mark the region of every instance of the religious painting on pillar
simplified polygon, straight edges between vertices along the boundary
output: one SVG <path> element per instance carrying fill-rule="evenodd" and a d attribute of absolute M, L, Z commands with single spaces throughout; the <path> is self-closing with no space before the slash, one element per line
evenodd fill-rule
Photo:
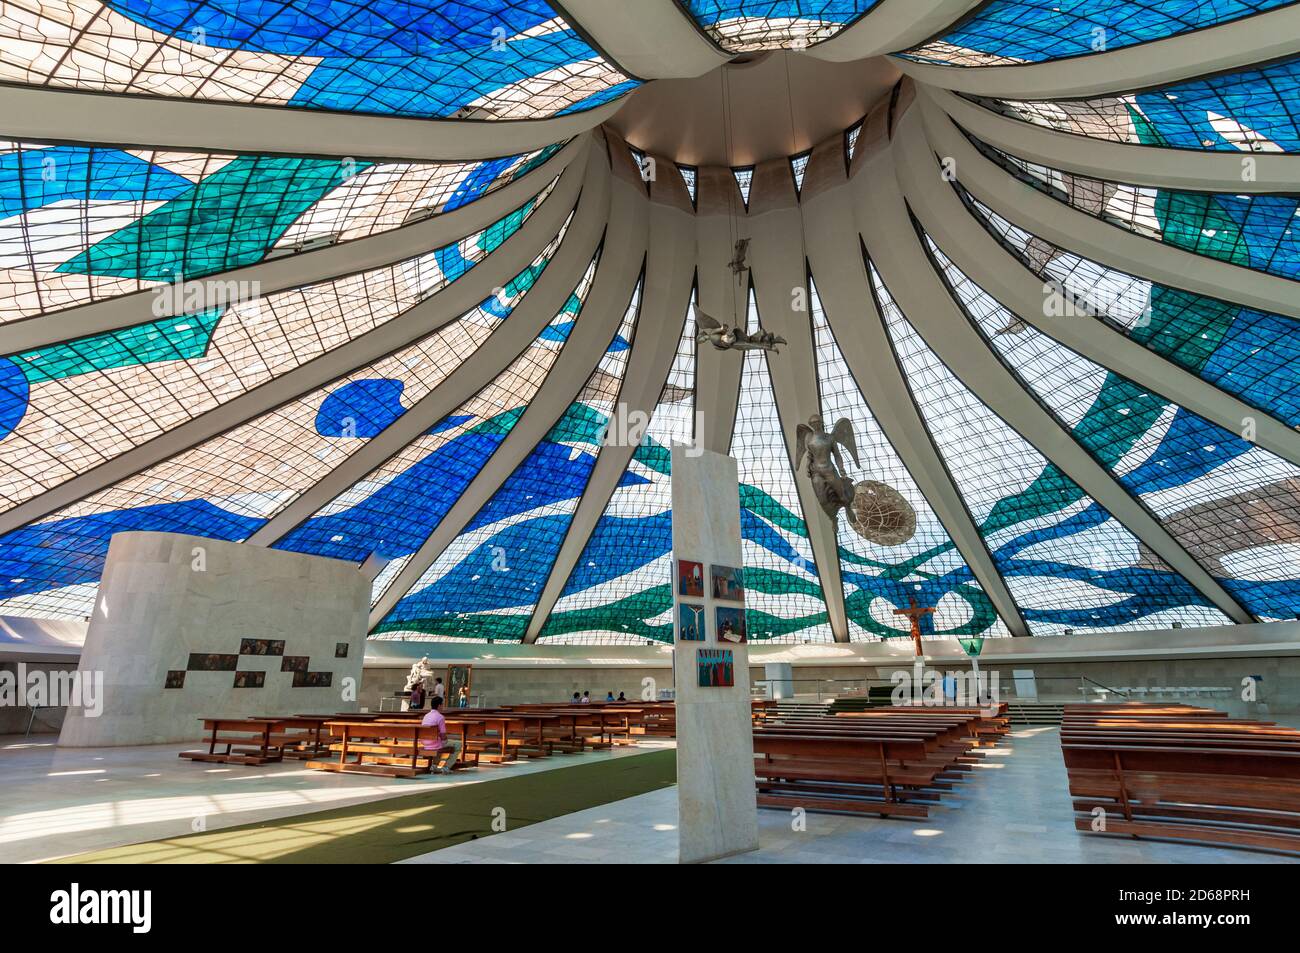
<path fill-rule="evenodd" d="M 714 598 L 736 602 L 744 602 L 744 592 L 742 570 L 738 568 L 715 565 L 711 566 L 712 592 Z"/>
<path fill-rule="evenodd" d="M 716 616 L 717 641 L 737 644 L 747 643 L 745 612 L 744 608 L 719 606 L 715 608 Z"/>
<path fill-rule="evenodd" d="M 734 687 L 734 663 L 733 652 L 729 649 L 699 649 L 697 659 L 698 687 Z"/>
<path fill-rule="evenodd" d="M 703 606 L 681 603 L 679 607 L 678 641 L 706 641 L 706 636 L 705 610 Z"/>
<path fill-rule="evenodd" d="M 702 598 L 704 594 L 703 563 L 684 560 L 678 560 L 678 590 L 680 595 L 690 597 Z"/>

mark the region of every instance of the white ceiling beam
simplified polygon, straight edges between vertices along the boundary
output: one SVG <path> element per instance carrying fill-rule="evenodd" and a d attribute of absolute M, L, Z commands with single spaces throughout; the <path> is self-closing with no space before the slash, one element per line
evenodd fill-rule
<path fill-rule="evenodd" d="M 557 234 L 573 208 L 581 181 L 579 173 L 564 175 L 556 189 L 514 234 L 471 270 L 424 301 L 378 327 L 200 415 L 0 514 L 0 534 L 34 521 L 236 427 L 264 413 L 419 340 L 451 322 L 492 295 L 494 289 L 507 285 Z"/>
<path fill-rule="evenodd" d="M 986 143 L 1031 162 L 1100 179 L 1151 187 L 1218 192 L 1225 191 L 1225 183 L 1231 183 L 1232 193 L 1300 192 L 1300 155 L 1192 150 L 1139 145 L 1105 140 L 1055 130 L 999 114 L 965 98 L 932 86 L 920 89 L 919 96 L 948 114 L 957 124 Z M 1242 177 L 1249 164 L 1251 176 Z"/>
<path fill-rule="evenodd" d="M 841 158 L 837 152 L 823 164 L 815 152 L 806 177 L 802 201 L 807 223 L 808 256 L 821 303 L 845 361 L 867 406 L 1012 636 L 1029 636 L 1029 631 L 1014 600 L 947 471 L 910 396 L 876 308 L 858 238 L 859 229 Z M 863 141 L 863 176 L 876 175 L 872 158 L 878 147 Z"/>
<path fill-rule="evenodd" d="M 899 307 L 930 348 L 972 393 L 1194 587 L 1212 604 L 1238 624 L 1253 622 L 1252 616 L 1179 544 L 1154 515 L 1109 474 L 1012 375 L 980 337 L 940 279 L 911 223 L 902 191 L 893 170 L 896 162 L 891 150 L 878 158 L 881 174 L 856 177 L 858 217 L 871 256 Z M 920 122 L 919 110 L 910 110 L 900 122 Z"/>
<path fill-rule="evenodd" d="M 460 161 L 501 157 L 535 150 L 585 132 L 612 117 L 622 107 L 621 99 L 582 112 L 536 120 L 473 120 L 427 119 L 126 94 L 91 92 L 0 84 L 0 115 L 4 117 L 2 134 L 9 139 L 81 143 L 200 151 L 319 156 L 367 160 Z"/>
<path fill-rule="evenodd" d="M 581 313 L 575 333 L 571 334 L 543 383 L 511 431 L 373 607 L 368 628 L 375 628 L 456 538 L 565 413 L 600 360 L 624 317 L 645 257 L 647 214 L 644 187 L 619 179 L 611 179 L 609 222 L 596 274 Z"/>
<path fill-rule="evenodd" d="M 600 51 L 626 72 L 641 79 L 698 77 L 726 63 L 731 58 L 711 42 L 691 21 L 675 0 L 637 0 L 631 3 L 612 3 L 607 0 L 563 0 L 563 17 L 580 28 L 593 40 Z"/>
<path fill-rule="evenodd" d="M 998 243 L 970 213 L 952 188 L 942 181 L 940 169 L 918 123 L 908 123 L 895 140 L 899 179 L 908 202 L 931 238 L 960 269 L 1022 320 L 1082 355 L 1234 433 L 1242 432 L 1248 420 L 1256 422 L 1256 444 L 1300 466 L 1300 434 L 1278 419 L 1240 400 L 1152 351 L 1098 319 L 1083 317 L 1048 317 L 1044 279 L 1030 271 L 1021 260 Z"/>
<path fill-rule="evenodd" d="M 1291 5 L 1211 27 L 1161 39 L 1108 50 L 1104 52 L 1043 62 L 981 67 L 943 66 L 897 58 L 897 65 L 916 80 L 940 88 L 998 98 L 1029 100 L 1084 98 L 1147 89 L 1254 65 L 1294 54 L 1300 30 L 1300 7 Z"/>
<path fill-rule="evenodd" d="M 797 427 L 821 412 L 811 325 L 801 214 L 788 161 L 783 158 L 761 164 L 755 171 L 752 185 L 749 222 L 752 239 L 750 255 L 757 305 L 763 328 L 786 339 L 787 343 L 778 354 L 759 355 L 766 363 L 786 453 L 784 463 L 792 472 L 834 641 L 849 642 L 849 635 L 836 523 L 823 511 L 805 471 L 794 469 Z M 801 295 L 803 311 L 794 310 L 795 294 Z"/>
<path fill-rule="evenodd" d="M 981 154 L 942 111 L 923 107 L 915 112 L 924 116 L 927 138 L 937 154 L 953 161 L 956 179 L 969 192 L 1001 216 L 1029 232 L 1113 268 L 1193 292 L 1300 319 L 1300 283 L 1186 250 L 1139 234 L 1083 212 L 1019 180 Z M 935 181 L 935 187 L 949 187 L 946 181 Z"/>
<path fill-rule="evenodd" d="M 207 296 L 214 297 L 213 307 L 224 303 L 221 297 L 233 281 L 239 287 L 257 288 L 263 296 L 385 266 L 417 256 L 452 243 L 488 227 L 523 205 L 576 160 L 579 166 L 572 177 L 579 181 L 591 139 L 580 135 L 537 169 L 465 206 L 408 225 L 330 246 L 186 280 L 185 295 L 172 295 L 185 305 L 157 313 L 158 287 L 57 311 L 53 311 L 0 325 L 0 354 L 11 354 L 85 336 L 105 333 L 174 315 L 201 311 L 208 307 Z"/>
<path fill-rule="evenodd" d="M 498 377 L 529 346 L 557 314 L 589 266 L 601 240 L 608 212 L 608 175 L 603 155 L 593 149 L 589 154 L 591 174 L 585 180 L 577 209 L 559 249 L 514 311 L 469 357 L 435 388 L 306 491 L 247 540 L 252 544 L 273 545 L 425 433 Z"/>
<path fill-rule="evenodd" d="M 695 264 L 693 216 L 669 205 L 653 202 L 649 205 L 649 240 L 638 321 L 618 401 L 619 412 L 629 418 L 638 411 L 650 419 L 662 394 L 685 325 Z M 569 578 L 616 489 L 636 449 L 636 444 L 605 442 L 600 449 L 588 486 L 580 501 L 529 623 L 524 642 L 534 643 L 543 630 Z"/>
<path fill-rule="evenodd" d="M 884 0 L 850 26 L 833 37 L 808 48 L 807 54 L 832 62 L 844 62 L 863 59 L 911 48 L 959 21 L 965 14 L 981 4 L 985 0 Z"/>

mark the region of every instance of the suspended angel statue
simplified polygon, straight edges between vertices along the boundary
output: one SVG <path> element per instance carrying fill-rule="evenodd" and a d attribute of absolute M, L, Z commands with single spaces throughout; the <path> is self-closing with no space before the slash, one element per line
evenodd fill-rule
<path fill-rule="evenodd" d="M 847 475 L 840 447 L 847 449 L 855 464 L 860 468 L 853 426 L 848 418 L 841 418 L 829 433 L 824 430 L 823 420 L 820 415 L 813 415 L 807 424 L 798 425 L 796 433 L 796 470 L 806 454 L 808 459 L 807 470 L 816 498 L 832 521 L 836 520 L 840 509 L 846 509 L 850 524 L 855 521 L 852 505 L 855 493 L 854 483 Z"/>
<path fill-rule="evenodd" d="M 760 349 L 776 353 L 778 346 L 787 343 L 785 339 L 760 328 L 752 333 L 723 324 L 702 310 L 697 309 L 697 343 L 710 343 L 716 350 L 737 350 L 744 351 Z"/>
<path fill-rule="evenodd" d="M 749 270 L 747 263 L 747 255 L 750 238 L 743 238 L 735 242 L 733 258 L 729 265 L 732 272 L 737 277 L 738 283 L 744 285 L 744 276 Z"/>
<path fill-rule="evenodd" d="M 852 422 L 841 418 L 829 433 L 825 431 L 822 418 L 814 414 L 807 424 L 799 425 L 796 432 L 796 470 L 807 454 L 807 473 L 818 501 L 833 523 L 843 508 L 851 528 L 864 538 L 882 546 L 895 546 L 907 542 L 915 535 L 916 518 L 914 509 L 898 491 L 887 484 L 872 480 L 852 481 L 847 475 L 841 448 L 846 449 L 856 465 L 861 468 Z"/>

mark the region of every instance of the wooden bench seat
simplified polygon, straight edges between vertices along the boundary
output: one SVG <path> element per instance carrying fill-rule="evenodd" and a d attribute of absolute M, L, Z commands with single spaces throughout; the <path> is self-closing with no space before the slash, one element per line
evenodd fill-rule
<path fill-rule="evenodd" d="M 1098 834 L 1158 837 L 1300 853 L 1300 731 L 1265 722 L 1228 719 L 1224 714 L 1185 706 L 1129 704 L 1094 712 L 1091 706 L 1069 706 L 1060 739 L 1078 830 Z"/>
<path fill-rule="evenodd" d="M 443 762 L 453 749 L 449 747 L 427 748 L 428 743 L 438 737 L 436 728 L 418 723 L 377 719 L 362 721 L 330 721 L 327 726 L 331 737 L 330 751 L 338 755 L 336 760 L 317 759 L 307 762 L 307 767 L 317 770 L 410 778 L 429 773 Z M 477 753 L 463 751 L 455 767 L 459 769 L 476 765 L 478 761 Z"/>

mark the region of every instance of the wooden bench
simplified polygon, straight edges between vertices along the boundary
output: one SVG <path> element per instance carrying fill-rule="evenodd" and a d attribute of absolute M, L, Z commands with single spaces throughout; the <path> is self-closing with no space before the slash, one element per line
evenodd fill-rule
<path fill-rule="evenodd" d="M 755 770 L 759 806 L 789 809 L 799 807 L 809 810 L 835 811 L 923 818 L 928 816 L 927 797 L 917 796 L 934 786 L 944 766 L 928 760 L 925 739 L 914 737 L 857 737 L 850 734 L 820 734 L 772 731 L 765 728 L 754 732 Z"/>
<path fill-rule="evenodd" d="M 218 718 L 206 717 L 201 719 L 207 736 L 208 751 L 182 751 L 178 756 L 192 761 L 257 765 L 279 762 L 283 759 L 285 744 L 296 741 L 288 737 L 279 729 L 280 720 L 263 718 Z M 217 751 L 217 747 L 224 747 L 224 752 Z"/>
<path fill-rule="evenodd" d="M 432 748 L 428 747 L 431 740 L 437 742 L 437 728 L 407 721 L 403 722 L 376 719 L 361 721 L 329 721 L 328 728 L 332 741 L 329 749 L 338 754 L 337 760 L 312 760 L 306 766 L 317 770 L 410 778 L 429 773 L 435 768 L 442 766 L 453 749 L 449 746 Z M 478 761 L 475 752 L 463 752 L 455 767 L 459 769 L 477 765 Z"/>
<path fill-rule="evenodd" d="M 1225 714 L 1185 706 L 1129 705 L 1101 712 L 1069 710 L 1062 728 L 1061 743 L 1075 814 L 1076 829 L 1090 833 L 1178 839 L 1300 853 L 1300 731 L 1265 722 L 1228 719 Z"/>

